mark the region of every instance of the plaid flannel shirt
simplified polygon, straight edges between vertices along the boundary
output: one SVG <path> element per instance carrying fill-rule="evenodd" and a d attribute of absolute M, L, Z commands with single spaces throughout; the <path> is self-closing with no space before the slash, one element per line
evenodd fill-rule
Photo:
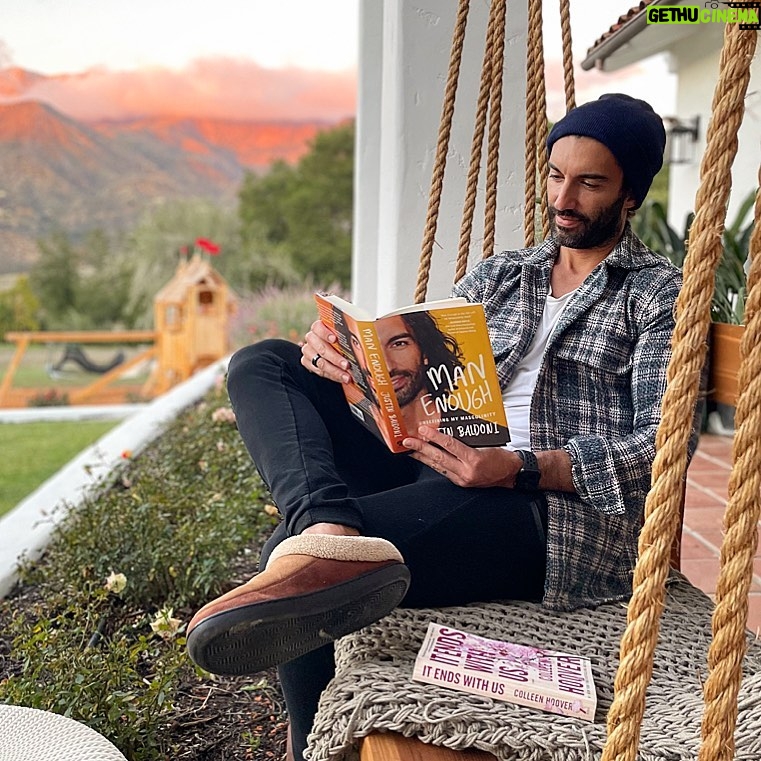
<path fill-rule="evenodd" d="M 546 346 L 531 403 L 530 436 L 533 450 L 565 449 L 570 456 L 575 494 L 546 491 L 549 515 L 547 569 L 544 602 L 549 608 L 566 609 L 629 597 L 646 495 L 649 489 L 656 434 L 674 325 L 673 308 L 682 279 L 679 270 L 643 245 L 627 225 L 622 239 L 573 294 Z M 551 270 L 559 250 L 552 237 L 538 247 L 504 252 L 481 262 L 456 285 L 453 293 L 484 304 L 502 389 L 510 382 L 538 327 L 549 287 Z"/>

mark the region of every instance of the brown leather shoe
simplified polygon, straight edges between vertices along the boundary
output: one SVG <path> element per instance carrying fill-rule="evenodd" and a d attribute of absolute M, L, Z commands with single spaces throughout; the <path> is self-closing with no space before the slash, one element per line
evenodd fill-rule
<path fill-rule="evenodd" d="M 193 618 L 188 626 L 187 645 L 191 659 L 204 669 L 213 673 L 230 675 L 251 674 L 293 659 L 384 617 L 401 601 L 409 585 L 409 572 L 396 548 L 386 540 L 364 537 L 303 534 L 285 540 L 273 551 L 265 570 L 249 581 L 204 606 Z"/>

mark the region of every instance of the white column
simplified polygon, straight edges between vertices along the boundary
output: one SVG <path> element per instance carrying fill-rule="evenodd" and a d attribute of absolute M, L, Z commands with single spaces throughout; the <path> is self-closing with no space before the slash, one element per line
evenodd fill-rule
<path fill-rule="evenodd" d="M 413 298 L 457 8 L 456 0 L 362 0 L 360 19 L 359 88 L 357 130 L 352 298 L 358 303 L 378 313 L 412 302 Z M 469 163 L 489 4 L 486 0 L 472 0 L 468 23 L 432 267 L 428 299 L 447 296 L 453 282 L 466 177 Z M 525 117 L 525 61 L 527 1 L 509 3 L 506 42 L 496 250 L 521 246 Z M 483 196 L 482 176 L 470 257 L 471 264 L 480 258 L 482 239 Z"/>

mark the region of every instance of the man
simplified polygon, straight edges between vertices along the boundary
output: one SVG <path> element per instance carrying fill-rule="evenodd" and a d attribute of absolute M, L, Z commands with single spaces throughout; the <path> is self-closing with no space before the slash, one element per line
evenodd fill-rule
<path fill-rule="evenodd" d="M 550 168 L 548 193 L 554 236 L 536 248 L 501 253 L 483 262 L 457 284 L 454 293 L 484 303 L 512 435 L 511 448 L 472 449 L 424 424 L 404 442 L 411 455 L 391 455 L 349 418 L 339 384 L 351 381 L 347 364 L 334 349 L 336 337 L 319 322 L 313 325 L 302 348 L 272 341 L 242 350 L 231 361 L 228 386 L 242 436 L 285 518 L 266 547 L 259 576 L 201 609 L 189 626 L 189 650 L 194 660 L 213 671 L 248 674 L 277 662 L 290 718 L 295 759 L 301 758 L 319 694 L 332 673 L 332 649 L 320 645 L 387 614 L 396 604 L 434 606 L 500 598 L 538 600 L 557 610 L 629 597 L 665 379 L 680 272 L 637 240 L 626 220 L 641 204 L 661 164 L 665 138 L 662 122 L 646 102 L 611 94 L 573 110 L 555 125 L 547 140 Z"/>
<path fill-rule="evenodd" d="M 434 384 L 427 379 L 428 367 L 438 368 L 438 375 L 453 378 L 462 366 L 459 347 L 453 338 L 439 329 L 434 318 L 425 311 L 387 317 L 376 321 L 376 328 L 379 341 L 406 430 L 417 431 L 419 425 L 426 422 L 439 423 L 448 416 L 435 402 L 438 398 L 449 395 L 449 388 L 444 384 Z M 356 323 L 348 321 L 339 313 L 332 318 L 337 338 L 349 361 L 348 371 L 363 394 L 360 410 L 356 410 L 358 403 L 354 402 L 355 412 L 366 418 L 370 410 L 377 410 L 378 402 L 372 374 L 361 346 Z"/>
<path fill-rule="evenodd" d="M 396 397 L 399 403 L 403 420 L 407 431 L 417 431 L 419 424 L 431 422 L 436 423 L 446 416 L 436 404 L 436 398 L 449 395 L 449 389 L 432 383 L 428 380 L 426 372 L 429 367 L 440 368 L 439 372 L 455 378 L 457 369 L 462 368 L 459 347 L 452 337 L 440 331 L 433 317 L 425 312 L 415 312 L 384 318 L 376 323 L 378 335 Z"/>

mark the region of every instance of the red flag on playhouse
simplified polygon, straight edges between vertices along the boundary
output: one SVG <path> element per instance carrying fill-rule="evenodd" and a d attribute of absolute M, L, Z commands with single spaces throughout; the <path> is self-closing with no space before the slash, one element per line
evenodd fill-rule
<path fill-rule="evenodd" d="M 222 248 L 211 240 L 206 238 L 196 238 L 196 246 L 197 246 L 207 253 L 211 255 L 218 255 Z"/>

